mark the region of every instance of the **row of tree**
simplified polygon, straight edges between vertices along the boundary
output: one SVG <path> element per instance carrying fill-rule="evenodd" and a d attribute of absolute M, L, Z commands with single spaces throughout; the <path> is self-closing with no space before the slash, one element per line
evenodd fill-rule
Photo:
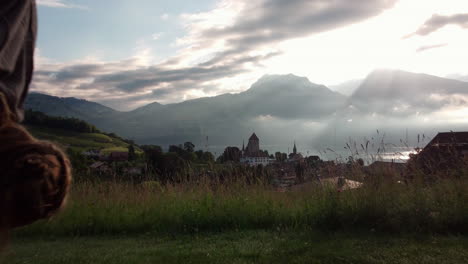
<path fill-rule="evenodd" d="M 139 147 L 144 151 L 143 158 L 148 169 L 150 174 L 157 175 L 158 180 L 165 182 L 175 179 L 179 179 L 181 175 L 189 175 L 188 171 L 192 171 L 195 166 L 202 164 L 206 164 L 205 165 L 214 163 L 214 155 L 210 152 L 205 152 L 202 150 L 195 151 L 195 145 L 191 142 L 185 142 L 184 144 L 178 145 L 173 145 L 169 146 L 168 152 L 164 152 L 160 146 L 152 145 L 144 145 Z"/>
<path fill-rule="evenodd" d="M 26 110 L 25 114 L 24 123 L 25 125 L 29 125 L 60 129 L 77 132 L 84 133 L 101 133 L 95 126 L 88 123 L 82 120 L 76 118 L 64 117 L 57 117 L 49 116 L 41 112 L 37 111 L 30 110 Z"/>

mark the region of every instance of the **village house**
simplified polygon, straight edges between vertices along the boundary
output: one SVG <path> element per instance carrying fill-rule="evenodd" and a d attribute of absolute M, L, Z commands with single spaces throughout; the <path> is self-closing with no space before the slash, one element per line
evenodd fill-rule
<path fill-rule="evenodd" d="M 287 162 L 298 163 L 300 163 L 304 161 L 304 159 L 303 155 L 297 152 L 297 149 L 296 144 L 294 141 L 293 152 L 289 154 L 289 158 L 288 158 Z"/>
<path fill-rule="evenodd" d="M 438 133 L 428 144 L 422 151 L 426 151 L 435 150 L 442 153 L 446 155 L 454 154 L 465 159 L 468 159 L 468 132 L 445 132 L 441 133 Z"/>
<path fill-rule="evenodd" d="M 128 152 L 112 152 L 108 155 L 101 154 L 99 158 L 100 162 L 101 161 L 117 162 L 128 161 L 129 156 L 128 153 Z"/>
<path fill-rule="evenodd" d="M 83 151 L 82 154 L 83 155 L 90 158 L 95 159 L 99 159 L 100 155 L 100 150 L 96 149 L 90 149 L 92 150 Z"/>
<path fill-rule="evenodd" d="M 109 156 L 109 160 L 112 161 L 128 161 L 129 156 L 128 152 L 111 152 Z"/>
<path fill-rule="evenodd" d="M 102 161 L 98 161 L 94 163 L 89 167 L 92 170 L 90 171 L 96 172 L 100 174 L 103 174 L 111 172 L 112 170 L 107 163 L 106 163 Z"/>
<path fill-rule="evenodd" d="M 443 132 L 437 134 L 425 147 L 416 154 L 410 155 L 410 159 L 408 162 L 408 171 L 411 176 L 417 174 L 429 175 L 436 174 L 442 177 L 450 176 L 452 170 L 466 166 L 468 166 L 468 132 Z"/>

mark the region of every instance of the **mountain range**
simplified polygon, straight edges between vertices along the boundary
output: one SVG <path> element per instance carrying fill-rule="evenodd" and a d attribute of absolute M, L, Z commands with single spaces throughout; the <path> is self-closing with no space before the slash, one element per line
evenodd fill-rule
<path fill-rule="evenodd" d="M 280 144 L 280 137 L 285 142 L 304 137 L 303 141 L 318 142 L 322 138 L 329 136 L 329 125 L 334 124 L 336 130 L 342 119 L 349 127 L 338 127 L 343 133 L 352 132 L 354 128 L 362 130 L 362 123 L 353 128 L 349 123 L 366 117 L 378 115 L 382 118 L 400 118 L 402 122 L 412 115 L 429 115 L 447 107 L 463 107 L 468 97 L 468 83 L 424 74 L 419 74 L 395 70 L 377 70 L 368 75 L 350 95 L 342 94 L 322 85 L 312 83 L 306 78 L 293 75 L 268 75 L 261 78 L 246 91 L 236 94 L 228 94 L 191 100 L 180 103 L 164 105 L 155 102 L 128 112 L 121 112 L 94 102 L 73 98 L 62 98 L 32 92 L 26 100 L 25 108 L 43 112 L 49 115 L 75 117 L 91 123 L 103 131 L 113 132 L 142 144 L 159 144 L 163 146 L 191 141 L 199 145 L 205 145 L 208 138 L 210 143 L 216 145 L 240 145 L 243 138 L 247 138 L 251 132 L 255 131 L 263 135 L 264 142 Z"/>

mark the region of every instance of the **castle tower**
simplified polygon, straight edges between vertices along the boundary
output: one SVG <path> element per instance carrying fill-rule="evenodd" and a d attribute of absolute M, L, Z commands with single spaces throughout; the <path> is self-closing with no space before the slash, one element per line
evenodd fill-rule
<path fill-rule="evenodd" d="M 259 145 L 259 138 L 255 135 L 257 134 L 253 133 L 249 140 L 246 151 L 249 155 L 254 155 L 258 154 L 260 150 Z"/>

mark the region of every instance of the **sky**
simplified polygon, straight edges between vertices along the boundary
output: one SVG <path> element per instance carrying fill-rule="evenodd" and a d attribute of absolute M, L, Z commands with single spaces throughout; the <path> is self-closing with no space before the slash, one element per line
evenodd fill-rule
<path fill-rule="evenodd" d="M 127 111 L 154 102 L 169 104 L 196 98 L 244 91 L 264 74 L 292 74 L 307 77 L 311 82 L 330 86 L 364 78 L 375 69 L 397 69 L 446 77 L 468 80 L 468 1 L 460 0 L 251 0 L 202 0 L 194 1 L 172 0 L 38 0 L 39 32 L 36 54 L 36 67 L 32 90 L 56 96 L 81 98 L 101 103 L 118 110 Z"/>

